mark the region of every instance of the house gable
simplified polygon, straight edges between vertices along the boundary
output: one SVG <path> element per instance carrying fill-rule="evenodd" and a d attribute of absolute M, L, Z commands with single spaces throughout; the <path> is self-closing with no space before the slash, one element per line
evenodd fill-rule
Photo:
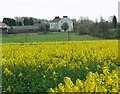
<path fill-rule="evenodd" d="M 56 16 L 51 22 L 52 23 L 57 23 L 62 19 L 58 17 L 60 16 Z"/>
<path fill-rule="evenodd" d="M 67 23 L 69 27 L 67 31 L 73 31 L 73 21 L 66 16 L 62 16 L 64 17 L 59 21 L 59 30 L 61 31 L 65 31 L 61 29 L 62 24 L 66 22 Z"/>
<path fill-rule="evenodd" d="M 62 19 L 58 17 L 60 16 L 56 16 L 50 23 L 50 29 L 53 30 L 57 30 L 58 32 L 59 27 L 58 22 Z"/>
<path fill-rule="evenodd" d="M 62 20 L 60 17 L 59 19 L 59 16 L 55 17 L 50 23 L 50 28 L 51 30 L 55 30 L 59 31 L 57 30 L 64 31 L 61 29 L 61 25 L 65 22 L 67 22 L 69 26 L 68 30 L 66 31 L 73 31 L 73 24 L 72 20 L 67 17 L 68 16 L 63 16 Z"/>

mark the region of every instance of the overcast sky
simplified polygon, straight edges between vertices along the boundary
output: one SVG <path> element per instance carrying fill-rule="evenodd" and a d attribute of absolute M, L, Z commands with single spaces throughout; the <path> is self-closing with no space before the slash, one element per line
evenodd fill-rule
<path fill-rule="evenodd" d="M 88 16 L 89 18 L 90 19 L 95 20 L 97 18 L 99 21 L 100 15 L 104 17 L 107 21 L 109 17 L 114 15 L 118 16 L 118 1 L 120 0 L 0 0 L 0 20 L 1 22 L 4 17 L 8 17 L 12 18 L 16 16 L 19 17 L 25 16 L 38 18 L 43 19 L 48 19 L 48 20 L 52 19 L 56 16 L 60 16 L 60 17 L 64 16 L 68 16 L 70 18 L 74 18 L 79 19 L 81 15 L 82 16 Z"/>

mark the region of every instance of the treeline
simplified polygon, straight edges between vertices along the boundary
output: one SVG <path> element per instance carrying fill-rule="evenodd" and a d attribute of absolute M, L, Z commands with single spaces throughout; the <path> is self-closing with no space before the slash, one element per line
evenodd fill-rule
<path fill-rule="evenodd" d="M 16 26 L 16 21 L 12 18 L 3 18 L 3 23 L 7 24 L 9 26 Z"/>
<path fill-rule="evenodd" d="M 115 15 L 113 16 L 111 21 L 107 21 L 101 17 L 100 18 L 100 22 L 97 21 L 97 19 L 94 23 L 93 21 L 88 19 L 89 18 L 82 18 L 82 19 L 78 21 L 74 20 L 74 32 L 75 32 L 80 35 L 90 35 L 99 37 L 108 39 L 109 38 L 119 38 L 120 36 L 119 32 L 118 34 L 119 30 L 117 28 L 117 19 Z"/>
<path fill-rule="evenodd" d="M 23 21 L 16 21 L 15 19 L 11 18 L 3 18 L 3 23 L 7 24 L 9 26 L 20 26 L 25 25 L 25 26 L 29 25 L 33 25 L 34 24 L 33 21 L 32 17 L 28 18 L 30 17 L 24 17 Z"/>
<path fill-rule="evenodd" d="M 50 25 L 48 24 L 40 23 L 39 26 L 39 33 L 49 33 L 50 29 Z"/>
<path fill-rule="evenodd" d="M 26 25 L 33 25 L 33 20 L 30 16 L 30 18 L 25 17 L 23 22 L 25 26 Z"/>
<path fill-rule="evenodd" d="M 74 28 L 73 32 L 74 32 L 80 35 L 89 35 L 96 36 L 102 38 L 108 39 L 115 38 L 120 38 L 120 23 L 117 23 L 117 19 L 115 15 L 111 17 L 111 20 L 106 20 L 102 17 L 100 17 L 100 21 L 98 23 L 97 19 L 96 21 L 93 21 L 88 18 L 83 17 L 79 20 L 77 22 L 74 18 L 73 20 L 74 24 Z M 42 23 L 42 20 L 36 19 L 32 20 L 34 19 L 31 17 L 24 17 L 22 18 L 20 19 L 22 20 L 16 20 L 12 18 L 4 18 L 3 21 L 5 23 L 9 26 L 21 26 L 25 25 L 25 26 L 29 25 L 33 25 L 37 23 L 38 24 L 40 29 L 39 28 L 40 32 L 44 32 L 45 33 L 50 31 L 50 26 L 48 22 L 43 22 L 45 21 L 44 19 Z"/>

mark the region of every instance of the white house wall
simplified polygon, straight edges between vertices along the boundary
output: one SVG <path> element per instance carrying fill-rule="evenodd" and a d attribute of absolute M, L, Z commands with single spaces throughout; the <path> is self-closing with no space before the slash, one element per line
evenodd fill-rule
<path fill-rule="evenodd" d="M 58 30 L 59 28 L 58 27 L 58 23 L 50 23 L 50 29 L 53 30 Z"/>
<path fill-rule="evenodd" d="M 65 31 L 61 29 L 62 24 L 66 22 L 66 24 L 67 22 L 69 27 L 67 31 L 73 31 L 73 22 L 68 18 L 64 18 L 62 19 L 58 22 L 59 26 L 59 30 L 61 31 Z"/>

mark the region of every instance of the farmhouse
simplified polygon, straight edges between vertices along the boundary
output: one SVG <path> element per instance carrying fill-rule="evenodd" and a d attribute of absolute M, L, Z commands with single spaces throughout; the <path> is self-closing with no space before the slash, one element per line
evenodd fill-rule
<path fill-rule="evenodd" d="M 4 23 L 2 22 L 0 22 L 0 33 L 6 33 L 12 28 L 10 27 Z"/>
<path fill-rule="evenodd" d="M 67 23 L 69 27 L 67 31 L 73 31 L 73 21 L 66 16 L 63 16 L 62 20 L 61 18 L 58 17 L 60 16 L 56 16 L 50 23 L 50 28 L 51 30 L 60 31 L 65 31 L 61 29 L 62 24 L 66 22 Z"/>

